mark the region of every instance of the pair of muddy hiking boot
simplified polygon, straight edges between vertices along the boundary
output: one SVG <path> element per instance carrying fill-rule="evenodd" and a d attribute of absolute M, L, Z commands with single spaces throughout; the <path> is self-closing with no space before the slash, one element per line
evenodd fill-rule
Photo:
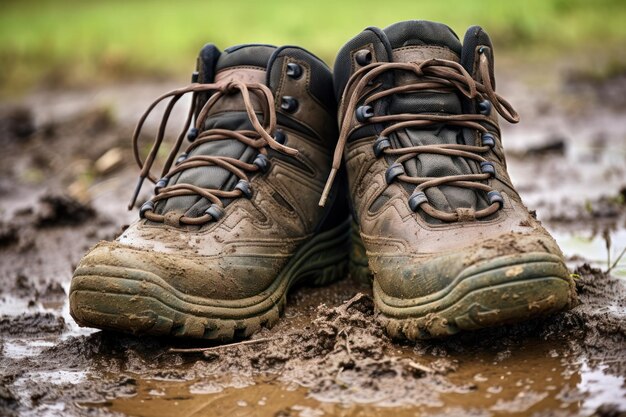
<path fill-rule="evenodd" d="M 519 120 L 514 108 L 495 92 L 492 42 L 480 27 L 469 28 L 462 43 L 447 25 L 424 21 L 405 21 L 382 29 L 368 28 L 347 43 L 338 54 L 333 73 L 315 55 L 293 46 L 240 45 L 221 52 L 211 44 L 202 49 L 191 85 L 161 96 L 141 118 L 133 139 L 135 157 L 142 170 L 134 200 L 145 179 L 155 183 L 154 196 L 140 207 L 140 218 L 115 241 L 98 243 L 82 260 L 74 273 L 70 293 L 71 314 L 80 325 L 135 333 L 224 340 L 245 337 L 277 321 L 289 288 L 299 282 L 322 284 L 353 274 L 373 277 L 373 292 L 379 319 L 391 337 L 414 339 L 437 337 L 546 315 L 570 306 L 575 298 L 574 286 L 556 243 L 523 205 L 507 174 L 497 116 L 513 123 Z M 192 99 L 185 126 L 166 159 L 160 175 L 151 172 L 173 106 L 186 94 Z M 137 144 L 145 118 L 163 101 L 163 118 L 148 156 L 143 161 Z"/>

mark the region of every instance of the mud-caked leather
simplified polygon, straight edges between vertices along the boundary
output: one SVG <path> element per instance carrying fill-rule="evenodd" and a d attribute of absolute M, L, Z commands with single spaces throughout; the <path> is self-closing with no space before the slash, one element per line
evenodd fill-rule
<path fill-rule="evenodd" d="M 226 91 L 209 109 L 199 133 L 210 130 L 255 131 L 245 107 L 241 83 L 252 89 L 255 84 L 267 85 L 273 96 L 274 109 L 265 109 L 262 95 L 249 94 L 249 99 L 262 124 L 269 111 L 276 115 L 276 128 L 269 133 L 283 145 L 298 152 L 290 155 L 265 146 L 265 171 L 254 171 L 244 183 L 251 193 L 235 198 L 221 198 L 217 213 L 202 225 L 189 224 L 209 212 L 213 202 L 201 196 L 178 195 L 155 202 L 148 214 L 131 225 L 115 241 L 98 243 L 80 262 L 74 274 L 70 292 L 71 314 L 80 325 L 137 333 L 226 340 L 250 335 L 261 327 L 274 325 L 284 304 L 286 291 L 297 282 L 320 284 L 346 276 L 350 231 L 345 185 L 339 184 L 333 189 L 332 204 L 323 210 L 317 204 L 328 172 L 337 138 L 335 101 L 330 70 L 317 58 L 301 48 L 260 45 L 244 45 L 221 51 L 209 44 L 199 54 L 196 85 L 211 84 Z M 168 186 L 191 184 L 201 188 L 230 191 L 236 189 L 238 177 L 217 165 L 209 163 L 189 168 L 170 176 Z M 195 147 L 183 156 L 190 162 L 194 156 L 230 157 L 251 165 L 261 150 L 228 137 Z M 212 97 L 212 91 L 199 91 L 193 99 L 199 101 L 194 117 Z M 249 136 L 258 142 L 263 137 Z M 228 90 L 237 83 L 238 90 Z"/>
<path fill-rule="evenodd" d="M 471 96 L 471 83 L 464 81 L 463 69 L 478 83 L 490 82 L 495 91 L 492 45 L 486 33 L 479 27 L 469 28 L 463 45 L 446 25 L 423 21 L 409 21 L 395 24 L 386 29 L 368 28 L 345 45 L 337 56 L 334 73 L 336 94 L 340 101 L 339 124 L 346 137 L 344 156 L 355 218 L 373 280 L 374 299 L 380 319 L 392 337 L 415 339 L 447 336 L 456 332 L 520 321 L 554 312 L 572 305 L 575 299 L 574 287 L 557 244 L 523 204 L 508 176 L 495 104 L 487 116 L 492 123 L 478 122 L 485 130 L 445 122 L 410 126 L 386 133 L 385 129 L 404 120 L 375 122 L 376 118 L 395 114 L 447 116 L 479 114 L 479 105 L 492 90 Z M 429 152 L 419 153 L 420 147 L 473 145 L 496 172 L 491 177 L 478 180 L 486 190 L 460 187 L 451 182 L 421 190 L 393 176 L 397 172 L 424 182 L 446 176 L 481 175 L 480 160 Z M 412 90 L 408 89 L 370 101 L 369 97 L 393 88 L 411 86 L 433 80 L 451 68 L 468 94 L 463 94 L 455 85 L 434 85 Z M 399 155 L 392 151 L 415 146 L 416 155 L 402 162 L 399 168 L 392 167 Z M 384 69 L 380 64 L 392 63 L 424 64 L 420 69 Z M 371 123 L 357 114 L 365 104 L 372 107 Z M 488 66 L 490 81 L 481 78 L 481 58 Z M 380 74 L 357 85 L 369 72 L 379 70 Z M 424 211 L 427 203 L 436 211 L 434 216 Z M 515 113 L 504 109 L 505 114 L 515 122 Z M 413 196 L 420 205 L 409 203 Z"/>

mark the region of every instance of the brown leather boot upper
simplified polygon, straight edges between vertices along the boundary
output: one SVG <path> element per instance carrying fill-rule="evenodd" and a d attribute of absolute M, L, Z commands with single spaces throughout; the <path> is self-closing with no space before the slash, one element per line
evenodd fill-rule
<path fill-rule="evenodd" d="M 348 257 L 349 229 L 346 193 L 333 190 L 332 204 L 322 210 L 317 205 L 330 164 L 337 137 L 335 101 L 330 70 L 317 58 L 301 48 L 246 45 L 231 48 L 222 53 L 209 44 L 201 52 L 192 85 L 164 95 L 153 104 L 141 118 L 133 139 L 136 159 L 142 170 L 135 198 L 145 177 L 156 183 L 155 194 L 141 207 L 139 220 L 134 223 L 114 242 L 101 242 L 82 259 L 74 275 L 72 312 L 79 322 L 89 325 L 160 334 L 174 332 L 179 323 L 185 329 L 181 335 L 214 338 L 216 329 L 226 329 L 228 339 L 236 326 L 248 332 L 258 329 L 259 321 L 277 316 L 277 306 L 284 301 L 285 288 L 304 276 L 320 282 L 345 270 L 327 271 L 327 264 L 340 265 L 329 255 L 320 261 L 316 254 L 327 245 L 333 256 Z M 185 95 L 191 96 L 191 105 L 185 126 L 165 161 L 161 175 L 150 172 L 159 150 L 172 107 Z M 163 118 L 152 148 L 144 160 L 138 142 L 145 119 L 155 109 L 163 110 Z M 141 307 L 125 304 L 114 314 L 100 304 L 101 298 L 90 295 L 99 291 L 121 301 L 123 292 L 141 297 Z M 143 317 L 158 317 L 161 327 L 153 323 L 134 327 L 115 318 L 138 316 L 141 308 Z M 237 317 L 251 321 L 234 323 L 210 321 Z M 150 283 L 144 288 L 135 286 L 137 282 Z"/>
<path fill-rule="evenodd" d="M 338 54 L 334 72 L 336 93 L 340 101 L 339 117 L 340 137 L 333 167 L 337 168 L 344 156 L 355 215 L 374 278 L 374 289 L 377 306 L 382 312 L 402 318 L 418 315 L 417 306 L 440 298 L 455 288 L 471 268 L 487 269 L 516 264 L 522 255 L 559 264 L 559 276 L 566 275 L 561 253 L 555 242 L 524 206 L 507 173 L 497 115 L 516 123 L 519 117 L 507 101 L 496 94 L 491 41 L 480 27 L 469 28 L 463 46 L 452 30 L 441 24 L 421 20 L 396 23 L 386 29 L 368 28 L 345 45 Z M 413 312 L 397 312 L 405 307 Z M 414 330 L 410 338 L 419 337 Z"/>
<path fill-rule="evenodd" d="M 267 287 L 298 247 L 315 233 L 345 218 L 345 212 L 323 224 L 332 209 L 320 210 L 317 205 L 337 135 L 334 120 L 330 72 L 314 56 L 298 48 L 245 45 L 229 49 L 220 55 L 214 50 L 203 50 L 199 64 L 199 85 L 204 91 L 197 93 L 197 137 L 186 144 L 185 160 L 170 169 L 169 180 L 151 201 L 156 201 L 156 209 L 143 214 L 146 218 L 135 223 L 114 243 L 104 244 L 125 248 L 120 255 L 129 263 L 145 263 L 142 253 L 132 257 L 130 251 L 148 251 L 159 254 L 152 267 L 169 276 L 164 269 L 179 262 L 168 258 L 172 256 L 193 264 L 185 269 L 185 275 L 172 277 L 170 284 L 181 291 L 211 298 L 239 298 L 252 295 Z M 278 144 L 274 147 L 255 130 L 247 113 L 244 97 L 250 101 L 266 132 Z M 234 164 L 236 169 L 226 170 L 215 160 L 193 160 L 203 156 L 213 157 L 234 158 L 251 167 Z M 217 204 L 202 196 L 194 189 L 184 188 L 187 184 L 205 190 L 221 190 L 212 193 Z M 250 87 L 256 83 L 265 86 L 271 97 L 259 97 Z M 253 146 L 247 145 L 229 132 L 241 132 Z M 243 180 L 232 172 L 238 169 L 246 174 Z M 268 125 L 272 112 L 275 119 L 273 126 Z M 206 90 L 205 84 L 212 84 L 216 90 Z M 211 106 L 204 106 L 208 101 L 217 99 Z M 173 197 L 158 199 L 171 193 Z M 247 86 L 247 94 L 240 86 Z M 204 219 L 195 226 L 196 219 Z"/>

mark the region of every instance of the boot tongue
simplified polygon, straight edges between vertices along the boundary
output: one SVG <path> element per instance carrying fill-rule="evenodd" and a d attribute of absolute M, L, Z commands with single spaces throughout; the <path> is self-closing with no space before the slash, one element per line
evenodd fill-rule
<path fill-rule="evenodd" d="M 225 83 L 236 80 L 248 83 L 265 83 L 266 69 L 270 57 L 276 48 L 268 45 L 240 45 L 226 50 L 220 55 L 215 68 L 215 83 Z M 253 130 L 240 94 L 233 94 L 219 99 L 212 108 L 204 124 L 204 129 Z M 176 175 L 170 180 L 168 186 L 177 183 L 188 183 L 202 188 L 213 189 L 231 190 L 236 185 L 238 178 L 228 170 L 217 166 L 206 166 L 188 169 Z M 217 141 L 204 143 L 191 151 L 188 156 L 207 155 L 205 156 L 225 156 L 235 158 L 250 163 L 256 155 L 257 151 L 235 139 L 226 139 Z M 197 217 L 203 214 L 211 203 L 205 199 L 198 196 L 171 197 L 157 207 L 157 212 L 163 214 L 172 211 L 191 217 Z M 255 108 L 259 111 L 258 101 L 253 97 Z M 222 200 L 226 206 L 230 201 Z"/>
<path fill-rule="evenodd" d="M 383 30 L 387 36 L 387 38 L 392 49 L 392 55 L 395 61 L 409 62 L 410 61 L 418 61 L 433 58 L 440 58 L 458 61 L 462 50 L 462 46 L 456 34 L 446 25 L 440 23 L 425 21 L 404 21 L 391 25 Z M 403 51 L 406 55 L 402 55 Z"/>
<path fill-rule="evenodd" d="M 419 62 L 434 58 L 460 62 L 462 46 L 455 33 L 447 26 L 439 23 L 424 21 L 407 21 L 398 23 L 384 29 L 392 49 L 392 58 L 394 62 Z M 439 114 L 446 115 L 462 113 L 462 102 L 455 92 L 439 92 L 434 89 L 406 94 L 396 94 L 389 100 L 388 114 L 412 113 L 417 114 Z M 437 177 L 453 175 L 471 174 L 472 170 L 468 161 L 463 158 L 432 154 L 421 154 L 415 158 L 404 163 L 405 170 L 408 175 L 416 177 Z M 425 145 L 466 143 L 461 131 L 437 125 L 430 128 L 409 128 L 397 131 L 391 138 L 392 146 L 398 148 Z M 441 210 L 453 212 L 458 208 L 468 208 L 479 209 L 484 205 L 475 192 L 469 189 L 450 186 L 442 186 L 427 189 L 426 194 L 431 205 Z M 395 72 L 393 82 L 395 86 L 410 84 L 415 81 L 416 77 L 407 73 Z M 412 193 L 415 187 L 410 184 L 404 184 L 407 192 Z"/>

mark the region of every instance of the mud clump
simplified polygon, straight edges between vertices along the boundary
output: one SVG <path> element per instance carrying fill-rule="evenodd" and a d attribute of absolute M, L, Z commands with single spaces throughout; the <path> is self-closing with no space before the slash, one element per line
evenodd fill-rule
<path fill-rule="evenodd" d="M 265 329 L 255 337 L 259 343 L 244 342 L 240 344 L 225 345 L 207 349 L 202 356 L 205 360 L 219 365 L 222 371 L 252 369 L 256 372 L 274 372 L 279 371 L 284 375 L 292 375 L 291 371 L 298 373 L 297 379 L 318 380 L 322 375 L 317 373 L 322 369 L 326 376 L 332 376 L 341 369 L 354 369 L 362 359 L 380 360 L 384 355 L 384 347 L 391 343 L 375 320 L 373 302 L 369 296 L 360 293 L 337 307 L 321 305 L 316 310 L 316 318 L 302 328 L 290 329 L 278 335 L 274 330 Z"/>
<path fill-rule="evenodd" d="M 36 128 L 34 120 L 34 116 L 31 110 L 25 107 L 18 106 L 0 114 L 0 140 L 28 139 L 36 132 Z"/>
<path fill-rule="evenodd" d="M 95 217 L 96 212 L 90 205 L 81 203 L 71 197 L 64 195 L 49 194 L 43 196 L 40 200 L 40 208 L 36 220 L 37 227 L 49 227 L 61 225 L 77 225 Z"/>
<path fill-rule="evenodd" d="M 17 227 L 14 225 L 1 222 L 0 221 L 0 248 L 8 246 L 15 244 L 19 241 L 19 236 Z"/>
<path fill-rule="evenodd" d="M 316 309 L 316 318 L 303 328 L 289 331 L 285 334 L 272 336 L 272 330 L 266 330 L 258 337 L 259 343 L 247 342 L 212 348 L 204 352 L 202 362 L 194 364 L 195 377 L 203 379 L 230 373 L 251 377 L 255 374 L 279 373 L 278 380 L 286 384 L 307 387 L 311 396 L 321 401 L 354 403 L 376 401 L 383 405 L 434 404 L 437 400 L 437 392 L 459 392 L 471 390 L 471 386 L 464 384 L 452 384 L 444 375 L 454 368 L 453 362 L 443 358 L 430 365 L 425 365 L 416 357 L 399 357 L 392 352 L 399 349 L 385 334 L 375 315 L 373 302 L 370 296 L 360 293 L 337 307 L 322 305 Z M 190 357 L 182 353 L 181 358 Z"/>
<path fill-rule="evenodd" d="M 613 196 L 603 196 L 596 199 L 586 201 L 585 204 L 576 204 L 570 201 L 566 198 L 559 203 L 552 203 L 547 205 L 547 209 L 551 213 L 546 217 L 549 222 L 562 225 L 575 224 L 582 222 L 587 222 L 594 226 L 594 230 L 605 228 L 613 229 L 618 228 L 623 224 L 626 219 L 626 198 L 622 196 L 623 189 L 618 194 Z"/>
<path fill-rule="evenodd" d="M 2 411 L 4 415 L 11 416 L 16 415 L 16 412 L 18 404 L 18 400 L 14 393 L 6 386 L 4 384 L 4 380 L 0 385 L 0 411 Z"/>
<path fill-rule="evenodd" d="M 576 281 L 579 294 L 586 301 L 565 315 L 579 323 L 584 334 L 582 343 L 593 363 L 610 362 L 610 373 L 626 378 L 626 286 L 620 281 L 610 277 L 598 270 L 585 264 L 574 271 L 581 278 Z"/>
<path fill-rule="evenodd" d="M 597 408 L 592 417 L 622 417 L 626 416 L 626 412 L 623 407 L 621 407 L 617 404 L 603 404 Z"/>
<path fill-rule="evenodd" d="M 7 316 L 0 317 L 0 335 L 5 336 L 40 336 L 46 334 L 59 334 L 66 330 L 66 324 L 64 318 L 51 313 L 37 313 L 33 314 L 23 314 L 15 317 Z"/>
<path fill-rule="evenodd" d="M 510 156 L 522 159 L 527 158 L 540 158 L 561 157 L 566 154 L 568 141 L 566 138 L 558 136 L 552 136 L 547 138 L 540 144 L 533 146 L 521 151 L 509 151 L 508 153 Z"/>
<path fill-rule="evenodd" d="M 13 294 L 26 298 L 32 296 L 37 296 L 38 292 L 36 287 L 26 275 L 19 272 L 15 278 L 13 290 Z"/>
<path fill-rule="evenodd" d="M 380 405 L 431 404 L 437 400 L 436 392 L 448 392 L 454 390 L 464 390 L 468 388 L 454 385 L 443 376 L 453 365 L 443 358 L 435 367 L 421 364 L 418 357 L 399 357 L 390 352 L 398 349 L 386 335 L 375 317 L 373 302 L 369 296 L 359 294 L 338 307 L 332 308 L 321 306 L 318 310 L 318 318 L 313 322 L 317 346 L 323 347 L 322 355 L 311 359 L 308 363 L 295 361 L 293 369 L 309 369 L 310 373 L 300 376 L 299 384 L 310 387 L 310 394 L 321 401 L 342 402 L 359 402 L 376 400 Z M 283 371 L 283 379 L 287 380 L 298 375 Z"/>

